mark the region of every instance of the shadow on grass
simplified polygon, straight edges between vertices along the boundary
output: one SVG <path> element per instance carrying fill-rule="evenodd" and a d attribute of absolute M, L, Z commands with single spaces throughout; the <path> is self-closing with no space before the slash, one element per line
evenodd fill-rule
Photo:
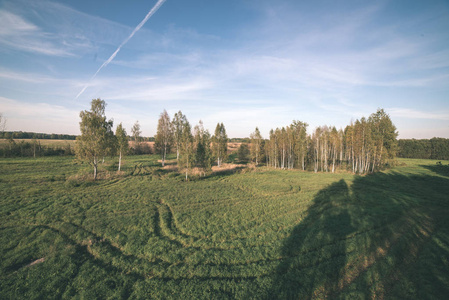
<path fill-rule="evenodd" d="M 357 177 L 351 185 L 341 180 L 320 191 L 307 211 L 306 216 L 293 230 L 291 234 L 285 241 L 281 251 L 282 259 L 276 270 L 271 286 L 266 295 L 266 299 L 357 298 L 444 298 L 449 292 L 449 222 L 447 218 L 449 211 L 449 179 L 429 175 L 423 176 L 378 173 L 362 177 Z M 434 172 L 441 174 L 441 170 L 429 167 Z"/>
<path fill-rule="evenodd" d="M 442 165 L 437 164 L 435 165 L 422 165 L 420 166 L 429 170 L 442 176 L 449 177 L 449 165 L 440 164 Z"/>

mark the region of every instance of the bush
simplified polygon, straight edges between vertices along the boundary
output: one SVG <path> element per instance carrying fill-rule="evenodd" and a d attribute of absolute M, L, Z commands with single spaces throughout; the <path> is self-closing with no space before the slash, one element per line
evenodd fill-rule
<path fill-rule="evenodd" d="M 238 149 L 237 154 L 238 159 L 240 163 L 248 163 L 250 158 L 250 153 L 249 149 L 248 144 L 244 143 L 242 143 Z"/>

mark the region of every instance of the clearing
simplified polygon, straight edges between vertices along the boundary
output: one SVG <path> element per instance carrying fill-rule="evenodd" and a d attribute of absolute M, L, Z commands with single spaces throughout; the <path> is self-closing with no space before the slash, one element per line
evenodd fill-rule
<path fill-rule="evenodd" d="M 92 170 L 70 157 L 0 159 L 0 299 L 47 298 L 163 298 L 215 299 L 219 298 L 258 299 L 325 298 L 445 298 L 449 293 L 449 169 L 447 160 L 441 166 L 430 160 L 399 160 L 402 165 L 386 171 L 364 176 L 342 173 L 334 174 L 264 169 L 248 172 L 223 172 L 186 182 L 183 175 L 160 167 L 157 156 L 128 156 L 122 174 L 115 175 L 116 162 L 104 166 L 112 175 L 96 182 L 81 179 Z"/>

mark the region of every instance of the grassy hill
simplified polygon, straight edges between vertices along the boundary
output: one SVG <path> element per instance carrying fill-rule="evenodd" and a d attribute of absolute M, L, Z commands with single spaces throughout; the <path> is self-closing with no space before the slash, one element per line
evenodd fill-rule
<path fill-rule="evenodd" d="M 334 174 L 264 169 L 242 173 L 220 172 L 187 182 L 170 169 L 161 169 L 156 156 L 129 156 L 122 174 L 114 174 L 115 163 L 105 164 L 103 176 L 109 178 L 94 182 L 83 179 L 92 170 L 69 157 L 26 159 L 0 159 L 0 299 L 46 298 L 145 298 L 176 299 L 182 298 L 209 299 L 234 298 L 242 299 L 341 298 L 444 298 L 449 292 L 449 169 L 447 160 L 441 166 L 430 160 L 400 159 L 401 165 L 390 170 L 365 176 L 344 173 Z"/>

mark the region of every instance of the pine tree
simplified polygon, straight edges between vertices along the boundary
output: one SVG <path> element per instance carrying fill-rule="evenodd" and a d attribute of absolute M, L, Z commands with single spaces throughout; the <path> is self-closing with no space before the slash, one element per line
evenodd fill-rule
<path fill-rule="evenodd" d="M 208 131 L 204 129 L 202 121 L 200 120 L 198 125 L 196 125 L 194 129 L 195 137 L 194 135 L 195 147 L 195 164 L 204 174 L 211 170 L 211 164 L 212 158 L 210 146 L 210 139 L 211 141 L 210 135 Z"/>
<path fill-rule="evenodd" d="M 250 136 L 251 140 L 251 155 L 254 162 L 255 160 L 255 164 L 258 165 L 260 156 L 262 152 L 261 149 L 262 151 L 261 147 L 262 137 L 258 128 L 257 126 L 255 130 Z"/>

